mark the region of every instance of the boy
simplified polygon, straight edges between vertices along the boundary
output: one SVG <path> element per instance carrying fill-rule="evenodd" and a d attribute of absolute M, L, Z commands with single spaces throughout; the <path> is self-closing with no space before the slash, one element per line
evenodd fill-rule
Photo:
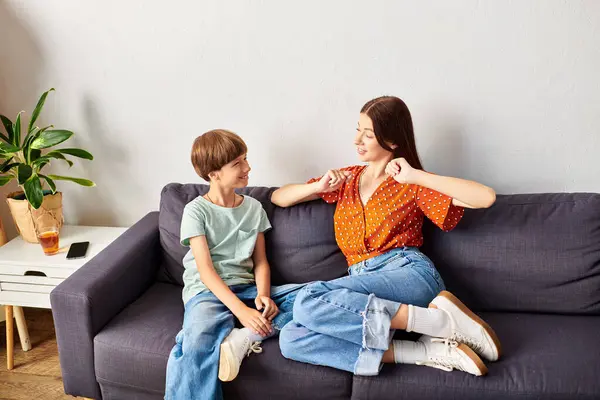
<path fill-rule="evenodd" d="M 185 305 L 183 328 L 177 335 L 176 343 L 168 359 L 165 399 L 223 399 L 221 386 L 217 379 L 228 382 L 236 377 L 243 358 L 252 352 L 261 353 L 260 342 L 268 337 L 278 334 L 279 330 L 292 319 L 292 311 L 295 295 L 303 285 L 292 284 L 275 287 L 270 287 L 270 268 L 266 258 L 264 233 L 271 228 L 266 213 L 258 201 L 250 197 L 236 194 L 235 189 L 247 187 L 250 168 L 246 156 L 248 147 L 239 136 L 226 130 L 214 130 L 197 137 L 193 145 L 191 159 L 197 174 L 210 183 L 209 192 L 187 203 L 183 213 L 181 227 L 181 244 L 192 247 L 183 259 L 185 270 L 183 276 L 184 283 L 183 298 Z M 243 326 L 242 330 L 234 328 L 235 317 Z"/>

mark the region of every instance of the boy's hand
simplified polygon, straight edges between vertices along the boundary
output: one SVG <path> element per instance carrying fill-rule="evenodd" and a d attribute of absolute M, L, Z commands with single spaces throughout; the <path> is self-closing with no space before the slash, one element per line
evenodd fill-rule
<path fill-rule="evenodd" d="M 323 176 L 318 182 L 316 188 L 317 188 L 316 193 L 323 193 L 332 192 L 338 189 L 345 181 L 351 177 L 352 173 L 348 171 L 342 171 L 334 169 L 326 172 Z"/>
<path fill-rule="evenodd" d="M 270 297 L 258 295 L 255 299 L 256 308 L 259 310 L 263 310 L 262 316 L 268 320 L 268 321 L 272 321 L 273 319 L 279 312 L 278 308 L 275 303 Z M 263 309 L 264 306 L 264 311 Z"/>
<path fill-rule="evenodd" d="M 248 328 L 255 333 L 260 335 L 264 337 L 272 333 L 271 322 L 268 320 L 258 311 L 249 307 L 244 307 L 239 313 L 235 315 L 244 327 Z"/>

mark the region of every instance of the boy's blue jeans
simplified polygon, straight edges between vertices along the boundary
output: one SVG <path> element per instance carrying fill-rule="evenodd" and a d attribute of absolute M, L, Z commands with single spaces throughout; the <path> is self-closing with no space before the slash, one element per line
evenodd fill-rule
<path fill-rule="evenodd" d="M 191 400 L 195 399 L 210 400 L 223 398 L 221 387 L 218 377 L 220 350 L 220 344 L 235 326 L 235 318 L 228 308 L 210 292 L 197 294 L 185 304 L 183 328 L 176 336 L 176 343 L 170 354 L 167 365 L 165 399 L 170 400 Z M 279 309 L 279 313 L 272 322 L 275 336 L 292 318 L 292 312 L 294 300 L 299 290 L 304 284 L 290 284 L 271 287 L 271 297 Z M 257 289 L 255 285 L 238 285 L 229 287 L 239 298 L 250 307 L 255 308 L 254 300 L 257 295 Z"/>
<path fill-rule="evenodd" d="M 388 348 L 395 332 L 390 328 L 392 319 L 402 303 L 426 307 L 444 287 L 442 279 L 430 260 L 416 248 L 404 247 L 395 249 L 370 259 L 355 264 L 349 268 L 349 276 L 326 282 L 314 282 L 306 286 L 298 293 L 293 310 L 293 321 L 286 325 L 281 332 L 279 340 L 282 353 L 286 358 L 307 363 L 327 366 L 351 372 L 357 375 L 378 375 L 383 354 Z"/>

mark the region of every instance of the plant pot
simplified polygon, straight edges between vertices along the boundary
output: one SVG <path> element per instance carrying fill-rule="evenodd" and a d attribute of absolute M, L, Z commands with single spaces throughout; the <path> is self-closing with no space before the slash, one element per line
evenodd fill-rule
<path fill-rule="evenodd" d="M 39 209 L 34 209 L 26 199 L 24 192 L 20 191 L 11 193 L 7 195 L 7 202 L 17 230 L 24 240 L 31 243 L 38 243 L 34 222 L 43 223 L 51 219 L 57 222 L 59 228 L 63 226 L 62 196 L 61 191 L 53 194 L 49 191 L 44 191 L 44 199 Z"/>

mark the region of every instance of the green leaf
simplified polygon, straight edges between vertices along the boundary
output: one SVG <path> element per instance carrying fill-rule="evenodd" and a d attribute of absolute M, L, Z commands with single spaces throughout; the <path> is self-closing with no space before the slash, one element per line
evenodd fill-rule
<path fill-rule="evenodd" d="M 5 162 L 0 166 L 0 170 L 2 170 L 5 166 L 9 164 L 10 162 L 14 157 L 10 156 L 12 157 L 7 158 Z"/>
<path fill-rule="evenodd" d="M 33 171 L 32 167 L 26 164 L 19 164 L 17 168 L 18 177 L 18 181 L 20 185 L 22 185 L 32 176 L 33 172 Z"/>
<path fill-rule="evenodd" d="M 37 127 L 28 133 L 23 141 L 23 148 L 24 150 L 33 139 L 38 137 L 40 134 L 49 129 L 53 127 L 53 125 L 48 126 L 41 129 L 37 130 Z"/>
<path fill-rule="evenodd" d="M 89 160 L 93 160 L 93 155 L 90 153 L 84 150 L 75 148 L 66 148 L 62 149 L 57 149 L 52 152 L 59 152 L 63 154 L 71 155 L 76 157 Z"/>
<path fill-rule="evenodd" d="M 71 166 L 72 168 L 73 162 L 69 160 L 63 155 L 59 152 L 55 151 L 51 151 L 45 155 L 45 157 L 54 158 L 62 160 L 68 163 L 70 168 Z"/>
<path fill-rule="evenodd" d="M 31 143 L 30 147 L 33 149 L 44 149 L 55 145 L 61 143 L 70 138 L 73 134 L 73 132 L 65 130 L 47 130 L 34 140 Z"/>
<path fill-rule="evenodd" d="M 0 170 L 0 173 L 6 173 L 13 168 L 17 167 L 20 163 L 12 163 L 5 166 L 4 166 L 2 170 Z"/>
<path fill-rule="evenodd" d="M 95 186 L 95 182 L 86 179 L 70 177 L 55 175 L 48 175 L 51 179 L 56 180 L 62 180 L 71 181 L 83 186 L 91 187 Z"/>
<path fill-rule="evenodd" d="M 35 149 L 34 149 L 30 151 L 30 158 L 29 162 L 32 162 L 39 158 L 40 158 L 41 154 L 41 150 Z"/>
<path fill-rule="evenodd" d="M 13 127 L 13 133 L 12 144 L 16 146 L 20 146 L 21 132 L 21 114 L 24 111 L 20 111 L 22 112 L 19 112 Z"/>
<path fill-rule="evenodd" d="M 45 155 L 44 155 L 33 161 L 31 165 L 36 173 L 40 171 L 45 165 L 49 164 L 52 159 L 52 158 Z"/>
<path fill-rule="evenodd" d="M 46 165 L 50 162 L 50 159 L 42 157 L 39 159 L 35 161 L 39 161 L 39 163 L 35 163 L 33 167 L 37 170 L 35 171 L 39 171 Z"/>
<path fill-rule="evenodd" d="M 49 90 L 42 94 L 34 110 L 30 120 L 28 128 L 28 132 L 31 132 L 32 128 L 33 127 L 35 122 L 39 116 L 43 107 L 47 96 L 50 92 L 56 90 L 53 88 L 49 89 Z"/>
<path fill-rule="evenodd" d="M 10 182 L 10 181 L 15 178 L 11 175 L 7 175 L 9 176 L 0 176 L 0 186 L 3 186 Z"/>
<path fill-rule="evenodd" d="M 40 136 L 44 132 L 53 126 L 51 125 L 38 130 L 36 130 L 37 128 L 32 131 L 28 133 L 23 142 L 23 146 L 22 148 L 23 154 L 27 163 L 31 162 L 30 157 L 32 150 L 30 146 L 31 142 Z M 38 148 L 34 150 L 39 151 Z"/>
<path fill-rule="evenodd" d="M 8 136 L 3 135 L 5 134 L 0 134 L 1 138 L 8 143 L 12 143 L 13 129 L 12 127 L 13 125 L 12 121 L 5 116 L 0 114 L 0 119 L 8 135 Z"/>
<path fill-rule="evenodd" d="M 5 172 L 4 169 L 8 166 L 14 157 L 9 157 L 11 158 L 7 158 L 0 166 L 0 171 L 1 173 Z"/>
<path fill-rule="evenodd" d="M 0 153 L 9 154 L 16 153 L 21 150 L 20 149 L 20 148 L 11 144 L 4 143 L 0 143 Z"/>
<path fill-rule="evenodd" d="M 54 181 L 49 177 L 45 175 L 39 174 L 39 177 L 45 179 L 48 185 L 51 189 L 53 194 L 56 193 L 56 185 Z"/>
<path fill-rule="evenodd" d="M 27 199 L 34 209 L 38 209 L 41 205 L 43 200 L 43 192 L 40 180 L 37 174 L 32 174 L 28 180 L 23 184 L 23 188 Z"/>

